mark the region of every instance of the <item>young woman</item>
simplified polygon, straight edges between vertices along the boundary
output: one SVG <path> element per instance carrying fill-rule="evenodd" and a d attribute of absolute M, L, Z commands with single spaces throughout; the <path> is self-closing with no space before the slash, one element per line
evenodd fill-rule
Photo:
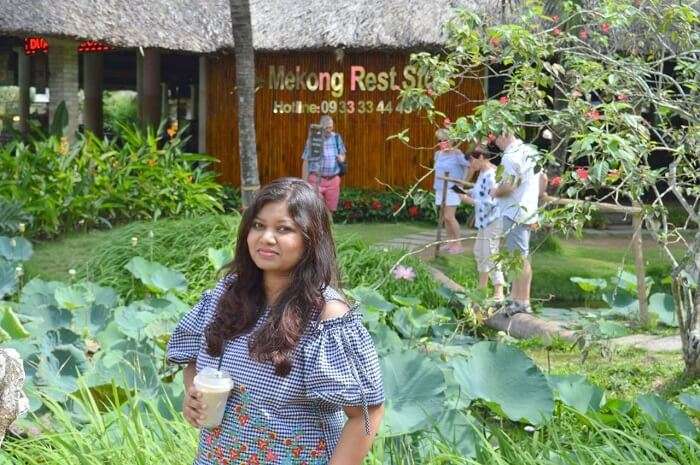
<path fill-rule="evenodd" d="M 441 205 L 444 181 L 437 177 L 443 176 L 445 172 L 449 172 L 449 177 L 455 179 L 466 179 L 469 174 L 469 163 L 462 152 L 458 149 L 453 147 L 449 139 L 449 131 L 445 129 L 437 129 L 436 134 L 440 149 L 434 153 L 434 162 L 435 178 L 433 186 L 435 192 L 436 204 L 439 209 Z M 444 219 L 447 239 L 453 241 L 443 249 L 446 253 L 459 254 L 465 252 L 463 246 L 456 240 L 460 238 L 460 226 L 455 216 L 457 208 L 461 202 L 458 194 L 451 189 L 454 183 L 448 182 L 445 201 Z"/>
<path fill-rule="evenodd" d="M 185 365 L 184 378 L 186 393 L 183 409 L 184 416 L 194 427 L 200 427 L 204 408 L 201 394 L 193 385 L 194 375 L 205 367 L 219 368 L 235 380 L 220 427 L 202 429 L 195 465 L 242 464 L 359 465 L 369 450 L 383 415 L 384 393 L 376 351 L 356 306 L 350 308 L 341 294 L 332 286 L 337 286 L 336 260 L 328 210 L 312 186 L 301 179 L 281 178 L 264 187 L 244 214 L 239 230 L 235 256 L 226 276 L 178 324 L 168 344 L 168 361 Z"/>

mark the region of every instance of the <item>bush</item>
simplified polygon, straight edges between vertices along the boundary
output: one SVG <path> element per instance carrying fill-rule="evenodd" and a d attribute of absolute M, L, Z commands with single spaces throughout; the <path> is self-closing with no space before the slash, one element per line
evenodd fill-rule
<path fill-rule="evenodd" d="M 35 139 L 28 143 L 14 141 L 0 148 L 0 198 L 13 200 L 34 218 L 32 232 L 42 236 L 52 236 L 67 230 L 98 225 L 110 225 L 116 221 L 151 219 L 161 216 L 191 216 L 223 209 L 220 202 L 221 188 L 215 181 L 215 174 L 205 168 L 215 159 L 204 155 L 185 153 L 182 148 L 185 141 L 178 136 L 159 147 L 160 142 L 151 131 L 145 132 L 124 126 L 119 137 L 101 140 L 88 133 L 71 146 L 53 136 Z"/>
<path fill-rule="evenodd" d="M 108 91 L 104 93 L 103 101 L 104 121 L 105 130 L 113 134 L 120 132 L 120 126 L 131 124 L 136 121 L 138 117 L 137 98 L 137 93 L 132 91 Z"/>
<path fill-rule="evenodd" d="M 341 188 L 338 210 L 333 215 L 335 223 L 422 221 L 437 223 L 438 215 L 438 209 L 435 205 L 435 195 L 431 192 L 419 190 L 406 200 L 406 204 L 402 208 L 402 199 L 406 192 L 400 191 L 391 192 L 352 188 Z M 240 191 L 237 187 L 226 186 L 224 204 L 227 211 L 240 210 Z M 464 225 L 474 209 L 467 205 L 461 205 L 457 211 L 457 219 Z M 398 214 L 393 214 L 400 209 Z"/>

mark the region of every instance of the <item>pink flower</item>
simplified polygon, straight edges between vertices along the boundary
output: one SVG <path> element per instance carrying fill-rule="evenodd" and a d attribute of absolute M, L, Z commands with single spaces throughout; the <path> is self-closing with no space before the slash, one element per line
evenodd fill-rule
<path fill-rule="evenodd" d="M 405 280 L 412 281 L 415 279 L 416 275 L 415 271 L 410 267 L 406 267 L 399 264 L 393 271 L 393 275 L 395 279 L 399 280 L 403 279 Z"/>
<path fill-rule="evenodd" d="M 560 36 L 561 34 L 561 29 L 558 27 L 554 27 L 552 30 L 552 34 L 555 36 Z"/>
<path fill-rule="evenodd" d="M 587 169 L 582 167 L 580 167 L 576 169 L 576 174 L 580 180 L 585 181 L 589 179 L 589 174 Z"/>
<path fill-rule="evenodd" d="M 555 188 L 558 188 L 561 184 L 561 180 L 562 182 L 561 176 L 554 176 L 550 181 L 550 185 Z"/>
<path fill-rule="evenodd" d="M 499 102 L 503 105 L 505 105 L 509 103 L 509 97 L 506 95 L 504 95 L 499 98 Z"/>
<path fill-rule="evenodd" d="M 624 94 L 618 94 L 616 97 L 618 101 L 626 102 L 629 101 L 629 96 L 623 93 Z"/>
<path fill-rule="evenodd" d="M 265 460 L 268 462 L 276 462 L 278 457 L 272 450 L 268 450 L 266 455 Z"/>
<path fill-rule="evenodd" d="M 418 206 L 414 205 L 407 209 L 407 211 L 410 217 L 415 218 L 417 218 L 420 214 L 420 209 Z"/>
<path fill-rule="evenodd" d="M 594 121 L 597 121 L 601 119 L 601 114 L 595 109 L 590 109 L 586 114 L 586 116 L 590 119 Z"/>
<path fill-rule="evenodd" d="M 579 38 L 583 41 L 586 41 L 588 38 L 588 31 L 585 29 L 581 29 L 578 34 Z"/>
<path fill-rule="evenodd" d="M 375 199 L 371 202 L 371 206 L 372 210 L 379 210 L 382 208 L 382 204 L 380 200 Z"/>
<path fill-rule="evenodd" d="M 610 32 L 611 27 L 609 23 L 605 22 L 606 23 L 602 23 L 600 27 L 602 33 L 607 34 Z"/>
<path fill-rule="evenodd" d="M 450 119 L 451 118 L 445 117 L 443 121 L 444 126 L 447 127 L 451 126 L 452 122 Z"/>

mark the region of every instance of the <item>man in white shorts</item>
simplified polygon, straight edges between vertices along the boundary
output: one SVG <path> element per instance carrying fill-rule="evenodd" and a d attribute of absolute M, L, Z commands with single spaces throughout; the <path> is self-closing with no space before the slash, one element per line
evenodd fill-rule
<path fill-rule="evenodd" d="M 523 312 L 530 313 L 530 289 L 532 277 L 532 270 L 529 258 L 529 243 L 531 231 L 538 227 L 538 199 L 546 183 L 546 174 L 534 172 L 539 154 L 535 148 L 526 144 L 512 133 L 504 133 L 496 138 L 495 143 L 503 152 L 502 163 L 503 169 L 502 179 L 492 191 L 492 195 L 498 198 L 506 250 L 523 255 L 523 268 L 520 274 L 512 284 L 510 296 L 511 300 L 503 309 L 508 316 Z"/>

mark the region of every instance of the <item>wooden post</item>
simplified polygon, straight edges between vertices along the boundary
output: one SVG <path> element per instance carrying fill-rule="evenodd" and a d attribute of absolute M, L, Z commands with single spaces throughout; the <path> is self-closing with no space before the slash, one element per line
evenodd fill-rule
<path fill-rule="evenodd" d="M 434 256 L 436 258 L 439 256 L 440 242 L 441 241 L 442 229 L 444 225 L 444 214 L 446 203 L 447 187 L 448 181 L 444 179 L 442 187 L 442 198 L 439 213 L 438 223 L 437 227 L 435 251 Z M 449 178 L 449 172 L 444 172 L 443 178 Z"/>
<path fill-rule="evenodd" d="M 197 107 L 196 105 L 198 128 L 198 152 L 202 153 L 206 153 L 207 149 L 207 107 L 208 103 L 207 98 L 208 83 L 207 85 L 208 73 L 208 58 L 205 56 L 199 56 L 199 75 L 197 90 Z"/>
<path fill-rule="evenodd" d="M 83 81 L 84 95 L 84 117 L 85 129 L 90 131 L 101 139 L 103 135 L 103 106 L 102 101 L 103 79 L 103 53 L 83 53 L 83 61 L 84 77 Z"/>
<path fill-rule="evenodd" d="M 19 130 L 23 138 L 28 137 L 29 131 L 30 101 L 30 78 L 31 80 L 30 57 L 25 52 L 22 47 L 16 49 L 18 56 L 18 74 L 19 96 L 19 115 L 20 119 L 19 124 Z"/>
<path fill-rule="evenodd" d="M 144 49 L 143 65 L 143 92 L 142 96 L 143 102 L 143 122 L 145 126 L 154 126 L 157 130 L 161 117 L 161 101 L 160 64 L 161 62 L 159 50 L 151 48 Z"/>
<path fill-rule="evenodd" d="M 639 317 L 641 325 L 647 325 L 649 322 L 649 316 L 647 302 L 647 294 L 645 276 L 645 268 L 643 254 L 642 221 L 640 212 L 633 213 L 632 217 L 633 231 L 632 245 L 634 254 L 637 285 L 637 293 L 639 305 Z"/>

